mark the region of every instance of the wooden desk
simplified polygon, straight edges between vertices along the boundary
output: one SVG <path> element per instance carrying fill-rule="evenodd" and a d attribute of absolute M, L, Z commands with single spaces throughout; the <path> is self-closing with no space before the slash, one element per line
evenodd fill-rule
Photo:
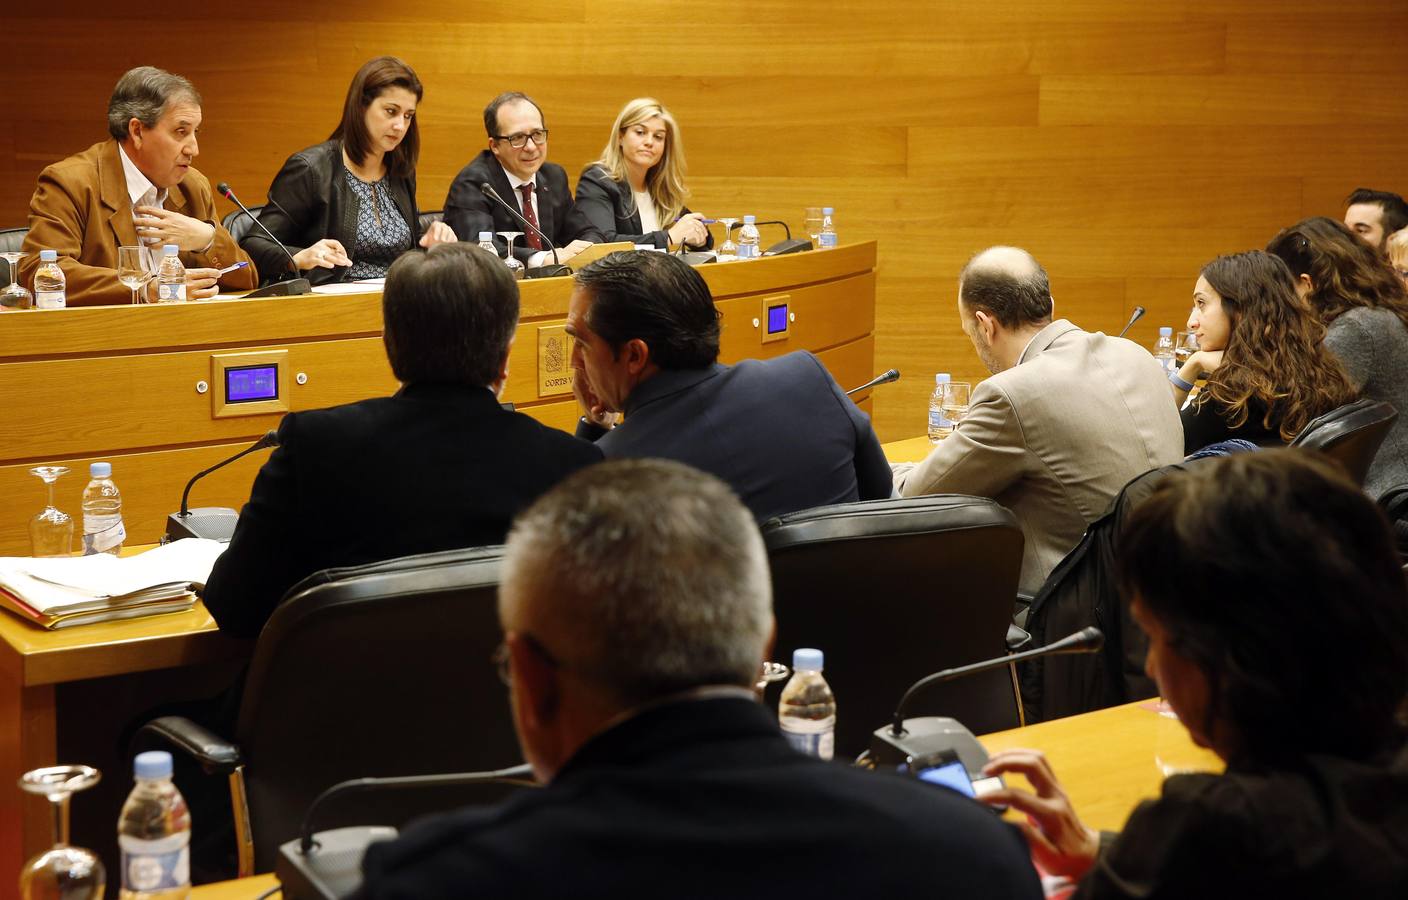
<path fill-rule="evenodd" d="M 922 461 L 934 447 L 925 434 L 916 437 L 890 442 L 882 445 L 882 449 L 888 461 L 892 463 L 912 462 L 916 463 Z"/>
<path fill-rule="evenodd" d="M 1084 822 L 1101 830 L 1119 830 L 1139 801 L 1158 796 L 1163 779 L 1155 758 L 1160 749 L 1178 743 L 1181 749 L 1191 747 L 1185 736 L 1179 742 L 1180 728 L 1146 707 L 1154 701 L 1145 701 L 980 737 L 989 752 L 1014 748 L 1032 748 L 1044 751 Z M 271 874 L 204 886 L 193 890 L 194 900 L 251 900 L 278 883 Z M 1209 769 L 1220 770 L 1221 764 L 1208 753 Z"/>

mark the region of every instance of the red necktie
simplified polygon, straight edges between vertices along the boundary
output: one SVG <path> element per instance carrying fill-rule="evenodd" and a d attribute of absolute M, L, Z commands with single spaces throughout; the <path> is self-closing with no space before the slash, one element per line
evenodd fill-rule
<path fill-rule="evenodd" d="M 523 200 L 522 204 L 524 217 L 535 229 L 539 227 L 537 218 L 532 201 L 533 183 L 523 183 L 519 189 L 522 194 Z M 542 242 L 535 231 L 530 229 L 525 236 L 529 247 L 535 250 L 542 250 Z"/>

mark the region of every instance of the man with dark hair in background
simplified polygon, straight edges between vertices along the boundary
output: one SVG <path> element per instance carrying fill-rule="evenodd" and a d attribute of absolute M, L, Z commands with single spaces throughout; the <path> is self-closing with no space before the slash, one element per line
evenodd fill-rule
<path fill-rule="evenodd" d="M 1395 193 L 1364 188 L 1357 188 L 1347 197 L 1344 224 L 1386 256 L 1387 237 L 1408 226 L 1408 205 L 1400 195 Z"/>
<path fill-rule="evenodd" d="M 746 360 L 729 367 L 718 363 L 720 327 L 716 308 L 704 279 L 680 259 L 661 253 L 632 251 L 612 254 L 578 271 L 569 306 L 566 330 L 573 338 L 574 387 L 585 412 L 577 436 L 596 441 L 607 457 L 653 456 L 679 460 L 721 477 L 760 520 L 815 506 L 892 496 L 890 472 L 869 419 L 847 396 L 815 356 L 801 351 L 768 360 Z M 615 413 L 625 413 L 627 421 L 615 427 Z"/>
<path fill-rule="evenodd" d="M 177 244 L 186 271 L 187 299 L 214 297 L 221 286 L 234 290 L 255 288 L 259 280 L 253 264 L 222 275 L 219 270 L 237 262 L 251 262 L 218 220 L 209 181 L 191 165 L 199 150 L 196 136 L 202 120 L 201 96 L 187 79 L 147 65 L 127 71 L 116 83 L 108 105 L 109 138 L 42 170 L 30 204 L 29 230 L 23 248 L 27 255 L 20 265 L 20 281 L 32 282 L 42 249 L 55 250 L 66 278 L 67 306 L 131 303 L 132 292 L 117 279 L 119 246 L 143 246 L 149 270 L 154 273 L 165 244 Z M 148 282 L 149 298 L 154 298 L 156 281 Z"/>
<path fill-rule="evenodd" d="M 546 161 L 548 130 L 541 110 L 531 98 L 520 92 L 506 92 L 492 99 L 483 113 L 489 145 L 458 173 L 451 185 L 444 205 L 444 220 L 462 240 L 477 242 L 480 232 L 526 232 L 515 243 L 514 256 L 530 269 L 554 263 L 554 256 L 540 238 L 480 190 L 487 182 L 507 204 L 546 234 L 558 248 L 557 260 L 564 263 L 592 243 L 603 242 L 604 236 L 576 206 L 563 167 Z M 493 237 L 502 254 L 506 248 L 505 238 Z"/>
<path fill-rule="evenodd" d="M 285 415 L 279 427 L 279 446 L 260 470 L 227 551 L 216 561 L 203 600 L 223 632 L 242 637 L 256 636 L 287 591 L 305 576 L 328 567 L 356 565 L 418 553 L 502 543 L 513 516 L 568 473 L 602 459 L 599 449 L 498 404 L 519 312 L 518 287 L 501 261 L 470 243 L 450 243 L 404 254 L 390 268 L 383 293 L 384 343 L 392 371 L 403 386 L 394 396 Z"/>
<path fill-rule="evenodd" d="M 542 788 L 520 791 L 503 804 L 468 808 L 414 823 L 393 842 L 371 846 L 364 859 L 366 898 L 630 897 L 725 898 L 940 896 L 955 900 L 1040 898 L 1040 884 L 1018 831 L 955 791 L 909 777 L 826 763 L 793 750 L 753 691 L 774 632 L 770 575 L 763 540 L 749 512 L 720 480 L 673 461 L 621 459 L 577 473 L 542 497 L 516 521 L 507 542 L 498 605 L 505 638 L 498 656 L 520 745 Z"/>
<path fill-rule="evenodd" d="M 1066 320 L 1051 321 L 1054 308 L 1046 272 L 1026 250 L 996 246 L 974 256 L 960 274 L 958 307 L 962 326 L 992 376 L 973 389 L 970 407 L 960 426 L 917 465 L 895 465 L 895 485 L 902 495 L 961 493 L 992 498 L 1015 513 L 1026 539 L 1019 589 L 1033 595 L 1056 565 L 1129 480 L 1149 469 L 1183 459 L 1183 430 L 1165 373 L 1148 351 L 1127 340 L 1088 333 Z"/>

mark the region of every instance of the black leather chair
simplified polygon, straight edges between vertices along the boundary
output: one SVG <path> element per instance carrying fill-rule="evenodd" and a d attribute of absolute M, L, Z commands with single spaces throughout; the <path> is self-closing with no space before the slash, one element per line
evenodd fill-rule
<path fill-rule="evenodd" d="M 825 676 L 837 697 L 836 759 L 853 758 L 868 748 L 871 733 L 889 720 L 904 691 L 917 679 L 939 670 L 1004 655 L 1025 541 L 1012 513 L 988 499 L 957 495 L 935 495 L 821 507 L 771 519 L 762 528 L 771 563 L 777 631 L 774 659 L 790 664 L 794 649 L 813 646 L 825 652 Z M 977 734 L 1018 725 L 1014 676 L 1000 670 L 937 686 L 918 695 L 907 715 L 952 715 Z"/>
<path fill-rule="evenodd" d="M 21 249 L 29 229 L 25 227 L 0 229 L 0 252 L 15 252 Z M 0 258 L 0 286 L 8 285 L 11 280 L 11 275 L 8 262 Z"/>
<path fill-rule="evenodd" d="M 1408 484 L 1396 486 L 1385 492 L 1378 502 L 1389 520 L 1400 556 L 1404 563 L 1406 569 L 1408 569 Z"/>
<path fill-rule="evenodd" d="M 1292 442 L 1290 446 L 1320 451 L 1339 462 L 1360 485 L 1364 483 L 1375 455 L 1398 415 L 1394 407 L 1387 402 L 1364 398 L 1337 408 L 1311 421 Z"/>
<path fill-rule="evenodd" d="M 250 215 L 245 215 L 242 210 L 237 209 L 222 218 L 222 225 L 229 232 L 236 243 L 256 227 Z M 250 212 L 255 216 L 259 215 L 264 207 L 262 205 L 249 207 Z"/>
<path fill-rule="evenodd" d="M 435 210 L 433 211 L 421 211 L 419 215 L 419 226 L 423 235 L 432 223 L 443 221 L 443 210 Z M 460 235 L 456 235 L 462 240 L 467 240 L 466 236 Z M 473 237 L 477 238 L 477 234 Z"/>
<path fill-rule="evenodd" d="M 490 658 L 502 637 L 495 608 L 502 547 L 442 552 L 317 573 L 294 588 L 263 629 L 255 648 L 233 733 L 228 740 L 183 717 L 163 717 L 144 726 L 138 740 L 149 747 L 154 737 L 194 757 L 207 773 L 228 776 L 234 800 L 240 875 L 271 870 L 279 844 L 294 838 L 307 807 L 327 787 L 350 778 L 491 770 L 515 765 L 521 760 L 506 696 Z M 378 805 L 376 797 L 359 796 L 354 805 L 320 812 L 318 828 L 367 823 L 398 825 L 417 815 L 461 805 L 462 795 L 440 789 L 427 796 L 399 793 Z M 483 787 L 467 792 L 474 802 L 484 802 Z"/>

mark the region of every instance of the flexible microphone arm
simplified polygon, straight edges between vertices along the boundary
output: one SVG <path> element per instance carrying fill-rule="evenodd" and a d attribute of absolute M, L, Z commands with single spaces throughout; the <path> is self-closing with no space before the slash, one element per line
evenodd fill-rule
<path fill-rule="evenodd" d="M 792 236 L 789 227 L 786 222 L 779 220 L 767 220 L 763 221 L 756 221 L 753 223 L 755 227 L 763 225 L 779 225 L 783 227 L 785 231 L 787 239 L 791 240 Z"/>
<path fill-rule="evenodd" d="M 487 197 L 495 201 L 512 215 L 519 222 L 539 236 L 541 240 L 545 242 L 552 253 L 555 266 L 561 269 L 562 265 L 558 257 L 557 249 L 553 241 L 537 226 L 528 221 L 518 210 L 515 206 L 506 202 L 488 182 L 480 183 L 480 190 Z"/>
<path fill-rule="evenodd" d="M 1130 319 L 1118 335 L 1118 337 L 1124 337 L 1125 333 L 1145 314 L 1145 308 L 1141 306 L 1136 306 Z"/>
<path fill-rule="evenodd" d="M 905 734 L 903 713 L 911 698 L 921 690 L 932 685 L 1006 666 L 1010 664 L 1045 655 L 1093 653 L 1102 648 L 1104 641 L 1103 632 L 1098 628 L 1090 626 L 1046 646 L 981 662 L 940 671 L 920 679 L 907 690 L 901 699 L 893 716 L 891 734 L 897 737 Z"/>
<path fill-rule="evenodd" d="M 334 796 L 358 792 L 433 787 L 452 787 L 498 783 L 536 786 L 531 767 L 527 763 L 508 768 L 488 771 L 433 775 L 392 777 L 367 777 L 340 782 L 323 791 L 310 805 L 303 819 L 300 836 L 300 852 L 307 855 L 316 844 L 312 828 L 314 815 L 319 806 Z"/>
<path fill-rule="evenodd" d="M 276 430 L 270 430 L 252 445 L 219 463 L 196 474 L 186 485 L 182 496 L 179 517 L 183 519 L 189 516 L 188 500 L 190 491 L 195 483 L 201 478 L 229 464 L 250 453 L 265 448 L 278 446 L 278 436 Z"/>
<path fill-rule="evenodd" d="M 892 383 L 900 379 L 900 373 L 898 369 L 892 368 L 862 385 L 856 388 L 846 391 L 847 397 L 852 396 L 867 389 L 884 384 Z"/>
<path fill-rule="evenodd" d="M 294 258 L 285 245 L 270 232 L 267 228 L 237 197 L 226 182 L 220 182 L 217 186 L 217 190 L 221 195 L 230 200 L 238 206 L 244 215 L 248 216 L 254 225 L 258 228 L 283 251 L 289 262 L 294 276 L 298 277 L 300 271 Z M 275 201 L 274 205 L 279 206 Z"/>

